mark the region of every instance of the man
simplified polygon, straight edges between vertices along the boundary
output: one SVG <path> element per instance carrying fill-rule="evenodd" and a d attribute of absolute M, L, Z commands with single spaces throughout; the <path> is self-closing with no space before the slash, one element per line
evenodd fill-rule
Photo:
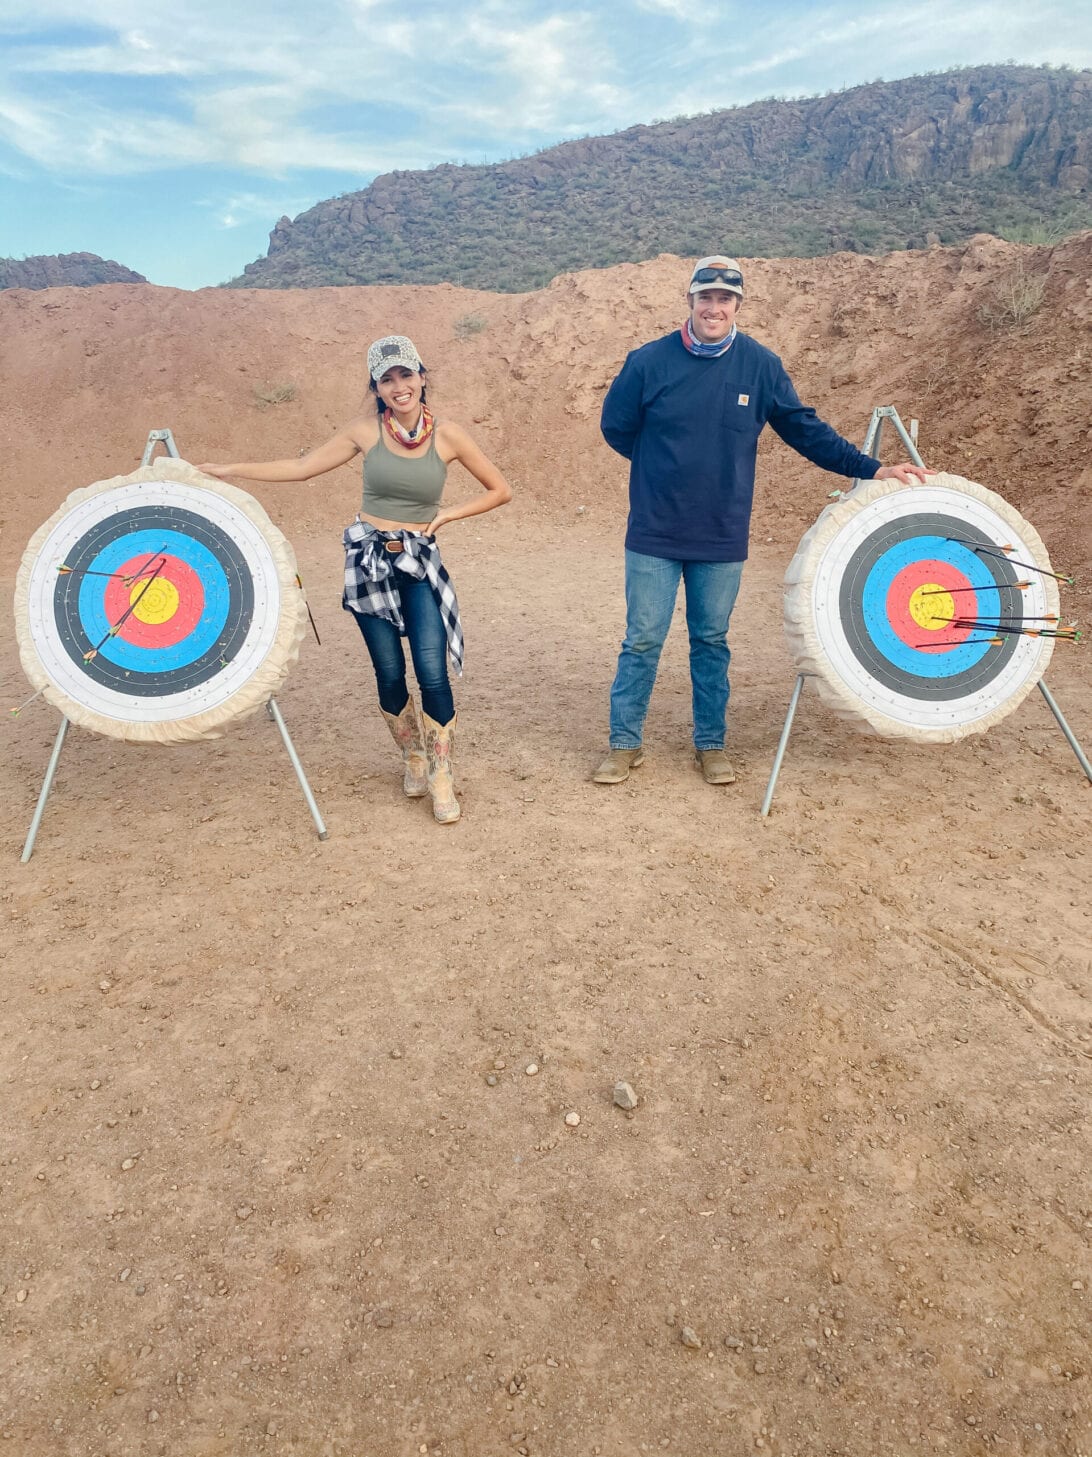
<path fill-rule="evenodd" d="M 643 759 L 642 732 L 663 644 L 669 629 L 680 579 L 684 585 L 690 649 L 694 747 L 706 783 L 731 784 L 736 776 L 723 748 L 729 695 L 727 630 L 747 552 L 758 437 L 767 423 L 796 451 L 822 468 L 847 477 L 924 481 L 925 470 L 908 462 L 886 467 L 857 449 L 802 404 L 778 356 L 735 328 L 743 297 L 743 277 L 737 260 L 715 256 L 701 259 L 694 268 L 688 290 L 689 317 L 681 329 L 631 352 L 604 399 L 601 428 L 608 445 L 630 460 L 630 509 L 625 546 L 626 632 L 611 693 L 609 754 L 592 777 L 599 784 L 620 784 Z"/>

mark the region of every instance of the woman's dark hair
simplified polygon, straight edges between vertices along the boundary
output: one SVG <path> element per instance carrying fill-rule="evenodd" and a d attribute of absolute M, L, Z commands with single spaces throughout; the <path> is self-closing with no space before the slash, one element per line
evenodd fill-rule
<path fill-rule="evenodd" d="M 373 379 L 369 379 L 369 389 L 376 398 L 377 413 L 381 419 L 386 412 L 388 408 L 378 395 L 377 388 L 377 382 Z M 419 372 L 422 379 L 422 388 L 421 401 L 422 405 L 427 405 L 427 369 L 423 362 Z"/>

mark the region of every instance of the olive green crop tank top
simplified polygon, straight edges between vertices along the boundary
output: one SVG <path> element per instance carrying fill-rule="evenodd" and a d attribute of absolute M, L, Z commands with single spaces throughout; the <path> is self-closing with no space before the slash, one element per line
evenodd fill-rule
<path fill-rule="evenodd" d="M 440 506 L 448 468 L 436 451 L 434 433 L 423 456 L 410 458 L 396 455 L 386 447 L 381 426 L 377 443 L 364 456 L 362 511 L 364 515 L 395 521 L 418 522 L 432 520 Z"/>

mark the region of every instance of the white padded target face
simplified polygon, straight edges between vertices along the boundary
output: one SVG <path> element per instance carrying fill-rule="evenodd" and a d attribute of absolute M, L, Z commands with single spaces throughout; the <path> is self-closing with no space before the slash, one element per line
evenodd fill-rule
<path fill-rule="evenodd" d="M 291 548 L 252 496 L 204 476 L 183 461 L 161 459 L 139 471 L 77 491 L 34 536 L 24 556 L 16 592 L 16 615 L 23 665 L 32 682 L 71 720 L 116 738 L 176 742 L 217 735 L 232 721 L 266 702 L 283 681 L 297 655 L 307 612 Z"/>
<path fill-rule="evenodd" d="M 1023 630 L 1052 626 L 1059 610 L 1058 590 L 1043 543 L 1032 527 L 998 495 L 958 476 L 940 474 L 923 486 L 904 487 L 896 482 L 867 482 L 827 509 L 803 539 L 786 576 L 785 619 L 787 638 L 800 671 L 814 675 L 821 697 L 841 715 L 876 733 L 947 743 L 986 729 L 1015 708 L 1042 676 L 1052 654 L 1053 638 L 1026 635 Z"/>

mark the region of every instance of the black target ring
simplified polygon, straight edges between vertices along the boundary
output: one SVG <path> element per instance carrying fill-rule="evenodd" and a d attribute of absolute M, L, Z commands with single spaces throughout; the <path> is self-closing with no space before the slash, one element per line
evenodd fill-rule
<path fill-rule="evenodd" d="M 21 659 L 30 681 L 73 722 L 112 737 L 147 742 L 178 743 L 221 734 L 228 724 L 269 702 L 297 657 L 308 615 L 292 549 L 253 496 L 209 478 L 184 461 L 171 458 L 73 492 L 28 543 L 16 584 L 15 609 Z"/>
<path fill-rule="evenodd" d="M 987 646 L 970 668 L 937 676 L 932 670 L 939 660 L 921 654 L 916 668 L 899 667 L 878 646 L 874 625 L 865 609 L 866 589 L 876 567 L 899 543 L 913 543 L 916 549 L 923 540 L 937 539 L 946 544 L 949 556 L 966 558 L 969 552 L 990 584 L 980 580 L 989 613 L 1018 615 L 1022 610 L 1021 595 L 1014 587 L 1018 577 L 1007 561 L 994 555 L 997 543 L 971 522 L 938 513 L 918 513 L 878 527 L 855 552 L 850 569 L 843 575 L 838 602 L 851 651 L 864 668 L 879 682 L 904 695 L 924 701 L 942 701 L 977 690 L 999 672 L 1016 651 L 1019 639 L 1007 636 L 1000 644 Z M 974 545 L 985 549 L 974 554 Z M 969 602 L 968 611 L 977 610 Z"/>
<path fill-rule="evenodd" d="M 142 506 L 124 510 L 93 526 L 67 553 L 69 572 L 58 577 L 53 607 L 59 638 L 72 661 L 90 678 L 108 688 L 148 697 L 192 689 L 233 661 L 246 639 L 254 612 L 254 591 L 250 568 L 235 542 L 213 521 L 177 506 Z M 113 555 L 108 548 L 148 540 L 139 534 L 148 533 L 191 559 L 199 547 L 220 564 L 230 595 L 227 611 L 218 615 L 222 622 L 209 647 L 176 668 L 164 668 L 158 660 L 162 654 L 145 654 L 149 661 L 141 668 L 136 665 L 137 653 L 130 668 L 123 667 L 101 651 L 88 661 L 87 656 L 101 635 L 99 621 L 90 632 L 86 603 L 102 579 L 89 577 L 96 563 L 111 565 Z"/>
<path fill-rule="evenodd" d="M 821 697 L 836 713 L 870 732 L 934 743 L 951 743 L 969 734 L 984 732 L 1014 709 L 1042 677 L 1052 653 L 1053 637 L 1037 631 L 1042 624 L 1058 621 L 1059 597 L 1046 549 L 1036 530 L 1000 495 L 962 477 L 938 472 L 920 486 L 878 481 L 862 483 L 825 510 L 800 543 L 785 578 L 785 630 L 799 672 L 814 679 Z"/>

